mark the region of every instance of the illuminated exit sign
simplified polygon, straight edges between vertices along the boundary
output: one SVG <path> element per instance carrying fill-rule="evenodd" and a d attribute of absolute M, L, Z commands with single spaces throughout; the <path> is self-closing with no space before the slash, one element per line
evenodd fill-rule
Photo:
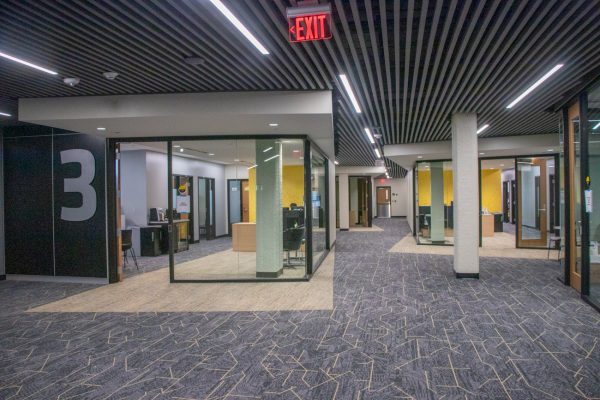
<path fill-rule="evenodd" d="M 331 28 L 331 8 L 328 3 L 327 5 L 322 5 L 288 8 L 287 13 L 289 29 L 289 40 L 292 42 L 299 42 L 321 40 L 329 39 L 332 37 Z"/>

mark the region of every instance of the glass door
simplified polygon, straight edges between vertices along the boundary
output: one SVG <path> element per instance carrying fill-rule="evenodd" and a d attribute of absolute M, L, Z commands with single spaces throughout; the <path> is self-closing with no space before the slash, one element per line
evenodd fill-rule
<path fill-rule="evenodd" d="M 568 113 L 568 131 L 569 148 L 571 155 L 568 168 L 568 173 L 570 174 L 571 190 L 570 197 L 571 231 L 570 240 L 571 256 L 569 261 L 570 281 L 570 285 L 579 292 L 581 291 L 581 276 L 582 254 L 581 249 L 582 229 L 581 206 L 581 180 L 580 168 L 581 164 L 580 141 L 580 106 L 578 102 L 569 107 Z"/>
<path fill-rule="evenodd" d="M 517 158 L 518 202 L 517 225 L 517 243 L 518 247 L 531 247 L 546 248 L 548 244 L 549 218 L 548 185 L 549 187 L 549 162 L 554 158 L 544 157 Z"/>

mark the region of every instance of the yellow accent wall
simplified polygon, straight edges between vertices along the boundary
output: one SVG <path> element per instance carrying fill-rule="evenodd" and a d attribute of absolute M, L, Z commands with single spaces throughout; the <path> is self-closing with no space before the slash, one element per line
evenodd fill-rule
<path fill-rule="evenodd" d="M 419 206 L 431 206 L 431 180 L 430 171 L 422 171 L 418 171 L 418 184 Z M 444 186 L 444 205 L 450 205 L 453 200 L 453 176 L 451 170 L 444 170 L 443 174 Z"/>
<path fill-rule="evenodd" d="M 304 206 L 304 167 L 300 165 L 298 166 L 283 166 L 282 171 L 282 207 L 289 207 L 291 203 L 295 203 L 299 206 Z M 249 222 L 256 222 L 256 171 L 253 167 L 249 172 Z"/>
<path fill-rule="evenodd" d="M 497 212 L 502 212 L 501 172 L 499 169 L 485 170 L 482 169 L 481 174 L 481 185 L 482 207 L 492 213 Z"/>

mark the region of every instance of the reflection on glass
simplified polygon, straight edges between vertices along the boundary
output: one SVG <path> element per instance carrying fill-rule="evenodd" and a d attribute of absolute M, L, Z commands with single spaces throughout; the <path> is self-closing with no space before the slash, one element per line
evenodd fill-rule
<path fill-rule="evenodd" d="M 325 208 L 326 196 L 325 191 L 326 187 L 325 183 L 326 177 L 326 159 L 313 149 L 311 152 L 311 200 L 312 222 L 312 255 L 313 273 L 319 263 L 326 248 L 326 217 Z"/>
<path fill-rule="evenodd" d="M 588 134 L 588 168 L 590 179 L 590 185 L 586 189 L 591 190 L 592 208 L 590 213 L 588 213 L 589 223 L 589 238 L 590 242 L 589 255 L 589 297 L 596 305 L 600 304 L 600 87 L 597 87 L 588 93 L 588 117 L 589 121 Z"/>
<path fill-rule="evenodd" d="M 416 200 L 418 244 L 453 244 L 453 186 L 452 161 L 432 161 L 430 162 L 418 162 L 417 167 L 417 181 Z"/>
<path fill-rule="evenodd" d="M 370 181 L 371 177 L 349 177 L 349 228 L 360 226 L 361 227 L 368 227 L 370 223 L 369 218 L 369 203 Z"/>
<path fill-rule="evenodd" d="M 515 236 L 516 228 L 514 223 L 516 211 L 513 206 L 516 202 L 515 177 L 515 158 L 495 159 L 481 160 L 480 180 L 481 202 L 481 225 L 482 247 L 500 250 L 515 248 Z"/>
<path fill-rule="evenodd" d="M 575 263 L 575 273 L 581 276 L 582 252 L 581 244 L 582 236 L 581 196 L 581 141 L 580 122 L 579 115 L 571 121 L 574 137 L 574 166 L 572 187 L 574 199 L 573 204 L 574 209 L 575 243 L 576 254 Z"/>
<path fill-rule="evenodd" d="M 517 159 L 518 186 L 519 208 L 517 226 L 517 239 L 520 247 L 530 247 L 547 248 L 549 237 L 554 235 L 555 228 L 554 224 L 555 208 L 553 199 L 555 191 L 554 157 L 526 157 Z"/>

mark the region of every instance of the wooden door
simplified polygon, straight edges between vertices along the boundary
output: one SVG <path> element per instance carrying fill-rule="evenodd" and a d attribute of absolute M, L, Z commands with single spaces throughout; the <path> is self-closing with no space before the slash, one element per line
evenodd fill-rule
<path fill-rule="evenodd" d="M 391 194 L 390 187 L 378 187 L 377 190 L 377 204 L 382 204 L 382 205 L 391 203 Z"/>
<path fill-rule="evenodd" d="M 249 222 L 249 185 L 248 180 L 242 180 L 241 182 L 242 194 L 242 222 Z"/>

